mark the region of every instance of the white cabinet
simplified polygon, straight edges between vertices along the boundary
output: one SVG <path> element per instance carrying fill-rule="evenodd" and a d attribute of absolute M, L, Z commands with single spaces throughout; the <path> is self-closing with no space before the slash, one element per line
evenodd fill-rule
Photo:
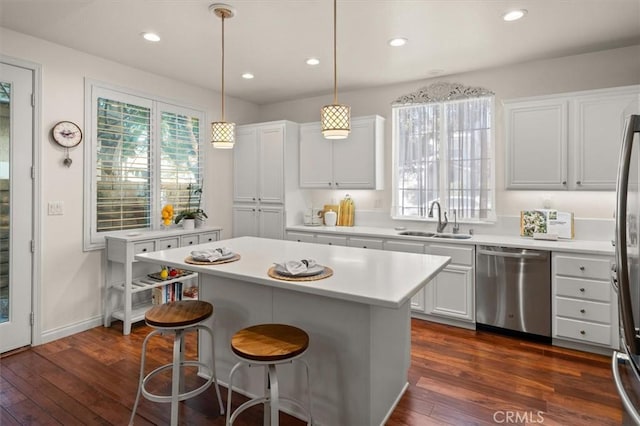
<path fill-rule="evenodd" d="M 256 236 L 266 238 L 279 239 L 283 239 L 284 225 L 284 210 L 282 206 L 260 204 L 258 205 L 235 205 L 233 208 L 233 233 L 234 237 L 249 236 Z"/>
<path fill-rule="evenodd" d="M 322 137 L 320 122 L 308 123 L 300 125 L 299 187 L 304 188 L 343 189 L 383 189 L 384 179 L 384 118 L 377 116 L 355 118 L 351 119 L 351 132 L 348 138 L 340 140 L 329 140 Z"/>
<path fill-rule="evenodd" d="M 386 240 L 383 244 L 384 250 L 417 253 L 425 253 L 425 245 L 424 243 L 408 241 L 390 240 Z M 425 288 L 421 288 L 411 299 L 411 309 L 415 312 L 425 312 Z M 427 284 L 428 286 L 432 284 Z"/>
<path fill-rule="evenodd" d="M 104 265 L 105 275 L 104 310 L 104 326 L 109 327 L 114 318 L 123 321 L 123 334 L 130 335 L 131 323 L 144 320 L 144 314 L 151 306 L 151 290 L 156 287 L 160 287 L 177 282 L 183 282 L 192 280 L 198 276 L 193 273 L 174 279 L 169 279 L 162 281 L 156 281 L 148 277 L 149 273 L 158 272 L 157 266 L 136 261 L 133 257 L 137 254 L 169 249 L 185 246 L 202 244 L 219 240 L 220 228 L 213 228 L 209 227 L 191 230 L 175 229 L 140 232 L 122 232 L 105 237 Z"/>
<path fill-rule="evenodd" d="M 508 189 L 561 189 L 584 190 L 615 190 L 615 183 L 619 148 L 621 142 L 625 118 L 630 114 L 640 112 L 640 86 L 621 87 L 560 94 L 541 97 L 517 99 L 504 101 L 506 148 L 506 184 Z"/>
<path fill-rule="evenodd" d="M 285 211 L 285 195 L 288 181 L 286 177 L 287 173 L 297 174 L 297 167 L 292 170 L 285 166 L 297 160 L 298 124 L 286 121 L 272 122 L 239 126 L 237 130 L 237 140 L 234 147 L 233 190 L 233 236 L 255 236 L 282 239 L 284 235 Z M 294 178 L 288 180 L 293 183 Z"/>
<path fill-rule="evenodd" d="M 474 267 L 475 263 L 475 246 L 457 245 L 432 244 L 427 246 L 426 250 L 428 254 L 447 256 L 451 257 L 451 263 L 444 268 L 425 289 L 426 302 L 425 307 L 425 313 L 432 316 L 475 323 L 475 271 Z"/>
<path fill-rule="evenodd" d="M 581 343 L 615 349 L 619 346 L 617 296 L 610 283 L 610 271 L 612 259 L 607 257 L 554 252 L 552 260 L 553 312 L 553 335 L 554 339 L 571 343 Z"/>

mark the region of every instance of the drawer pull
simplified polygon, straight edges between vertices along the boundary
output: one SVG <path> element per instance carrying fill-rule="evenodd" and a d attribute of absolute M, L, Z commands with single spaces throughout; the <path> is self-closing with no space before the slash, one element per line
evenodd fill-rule
<path fill-rule="evenodd" d="M 328 245 L 332 245 L 331 241 L 330 243 L 329 241 Z"/>
<path fill-rule="evenodd" d="M 583 270 L 584 272 L 585 268 L 584 266 L 580 266 L 579 268 L 582 272 Z"/>
<path fill-rule="evenodd" d="M 192 245 L 193 243 L 193 241 L 189 241 L 189 245 Z"/>
<path fill-rule="evenodd" d="M 586 331 L 585 330 L 581 330 L 580 333 L 581 335 L 585 335 L 586 333 Z"/>
<path fill-rule="evenodd" d="M 142 252 L 146 252 L 147 250 L 148 249 L 144 248 L 143 247 Z"/>
<path fill-rule="evenodd" d="M 585 309 L 580 309 L 580 313 L 584 314 L 586 312 Z"/>
<path fill-rule="evenodd" d="M 213 238 L 209 238 L 208 240 L 209 242 L 213 241 Z"/>
<path fill-rule="evenodd" d="M 167 244 L 167 248 L 171 248 L 172 247 L 170 243 L 168 246 Z"/>
<path fill-rule="evenodd" d="M 364 249 L 368 248 L 366 247 L 368 246 L 363 246 Z"/>
<path fill-rule="evenodd" d="M 585 288 L 580 288 L 579 291 L 583 293 L 585 292 Z"/>

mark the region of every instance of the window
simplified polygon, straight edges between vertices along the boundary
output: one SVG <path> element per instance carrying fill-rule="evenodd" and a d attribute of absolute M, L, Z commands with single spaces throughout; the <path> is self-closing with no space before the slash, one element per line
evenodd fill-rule
<path fill-rule="evenodd" d="M 204 121 L 204 112 L 166 103 L 149 97 L 130 94 L 95 83 L 87 82 L 87 112 L 91 120 L 87 130 L 88 144 L 86 163 L 90 172 L 85 191 L 85 249 L 102 248 L 105 235 L 111 232 L 125 230 L 156 229 L 161 226 L 160 211 L 165 204 L 173 204 L 176 211 L 185 208 L 193 187 L 200 187 L 203 179 L 203 167 L 201 126 Z"/>
<path fill-rule="evenodd" d="M 412 94 L 399 98 L 393 106 L 393 217 L 401 219 L 423 219 L 428 217 L 428 212 L 433 202 L 438 201 L 444 211 L 448 211 L 451 220 L 455 211 L 458 221 L 495 221 L 494 160 L 493 135 L 492 131 L 494 98 L 492 93 L 481 89 L 466 88 L 462 86 L 439 83 Z"/>

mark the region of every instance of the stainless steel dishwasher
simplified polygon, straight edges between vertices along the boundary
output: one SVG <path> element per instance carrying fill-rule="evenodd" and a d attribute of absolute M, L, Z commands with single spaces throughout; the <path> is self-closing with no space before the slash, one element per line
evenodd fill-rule
<path fill-rule="evenodd" d="M 480 329 L 484 325 L 490 328 L 504 329 L 527 334 L 547 337 L 551 337 L 551 282 L 550 253 L 546 251 L 492 246 L 478 246 L 476 252 L 476 321 Z"/>

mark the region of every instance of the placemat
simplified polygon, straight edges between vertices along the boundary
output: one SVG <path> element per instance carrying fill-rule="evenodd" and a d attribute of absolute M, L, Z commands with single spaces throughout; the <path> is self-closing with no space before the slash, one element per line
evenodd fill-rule
<path fill-rule="evenodd" d="M 275 270 L 275 266 L 269 268 L 268 273 L 269 276 L 276 279 L 288 281 L 314 281 L 323 279 L 329 277 L 333 275 L 333 271 L 330 267 L 324 266 L 324 271 L 319 274 L 311 276 L 298 277 L 292 276 L 285 276 L 278 274 Z"/>
<path fill-rule="evenodd" d="M 234 262 L 240 259 L 241 257 L 240 255 L 236 253 L 233 257 L 226 259 L 211 262 L 207 261 L 200 261 L 194 260 L 192 256 L 188 256 L 184 261 L 189 264 L 200 265 L 217 265 L 227 263 Z"/>

